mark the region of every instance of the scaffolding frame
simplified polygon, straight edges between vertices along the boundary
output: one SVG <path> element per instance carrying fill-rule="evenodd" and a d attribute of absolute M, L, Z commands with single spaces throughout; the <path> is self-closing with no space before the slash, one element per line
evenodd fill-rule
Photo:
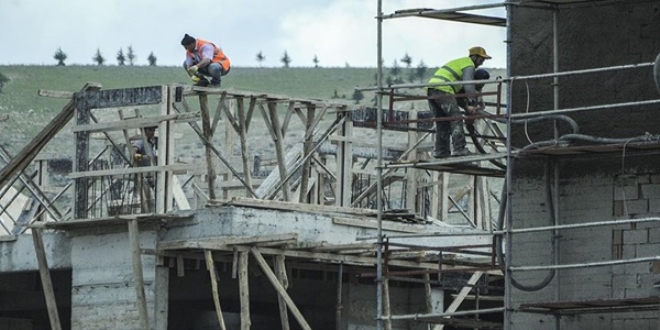
<path fill-rule="evenodd" d="M 377 25 L 377 55 L 378 79 L 377 86 L 357 89 L 375 91 L 380 110 L 383 96 L 390 96 L 390 112 L 397 90 L 432 86 L 427 84 L 404 84 L 383 86 L 382 77 L 382 20 L 407 17 L 418 17 L 496 26 L 507 27 L 507 39 L 511 40 L 511 29 L 508 23 L 510 19 L 508 8 L 516 6 L 553 11 L 553 73 L 511 77 L 508 65 L 507 77 L 496 82 L 482 81 L 472 81 L 472 83 L 511 83 L 518 80 L 542 79 L 553 78 L 553 109 L 528 113 L 513 114 L 511 110 L 505 115 L 507 132 L 506 136 L 511 137 L 511 120 L 531 118 L 553 114 L 561 114 L 612 108 L 660 104 L 660 99 L 559 109 L 559 77 L 615 70 L 626 70 L 653 66 L 655 63 L 646 63 L 559 72 L 558 53 L 559 44 L 557 11 L 565 9 L 606 6 L 629 2 L 618 0 L 604 1 L 582 0 L 536 0 L 508 1 L 500 3 L 452 8 L 443 10 L 421 9 L 399 10 L 392 14 L 383 14 L 382 9 L 382 0 L 378 0 Z M 505 239 L 505 253 L 504 264 L 505 284 L 504 329 L 509 329 L 511 314 L 514 310 L 511 299 L 512 276 L 511 271 L 574 268 L 653 261 L 658 261 L 655 257 L 630 259 L 599 263 L 585 263 L 551 266 L 514 266 L 510 264 L 512 234 L 516 233 L 549 230 L 554 231 L 566 229 L 640 222 L 657 221 L 657 218 L 637 219 L 591 223 L 580 226 L 567 226 L 557 225 L 535 229 L 517 230 L 512 229 L 512 209 L 510 201 L 507 205 L 505 224 L 506 229 L 493 232 L 494 237 L 501 236 Z M 548 147 L 533 151 L 518 152 L 513 150 L 510 139 L 506 138 L 506 151 L 502 156 L 509 165 L 514 157 L 525 156 L 532 157 L 536 156 L 547 157 L 569 155 L 584 156 L 585 153 L 598 152 L 594 157 L 603 157 L 606 153 L 629 147 L 643 154 L 651 154 L 658 153 L 660 136 L 647 136 L 634 139 L 622 146 L 612 145 L 603 147 L 596 146 L 576 147 L 566 152 L 559 148 Z M 605 309 L 618 310 L 617 304 L 608 306 L 606 302 L 597 301 L 572 304 L 568 302 L 562 302 L 545 306 L 529 304 L 520 308 L 522 312 L 544 313 L 560 315 L 562 308 L 570 309 L 573 313 L 601 311 Z M 635 301 L 622 301 L 624 311 L 657 309 L 660 303 L 657 298 L 652 298 Z M 506 19 L 499 19 L 469 13 L 470 11 L 506 7 L 507 15 Z M 377 329 L 389 329 L 391 324 L 380 321 L 394 319 L 391 315 L 383 316 L 382 311 L 378 309 L 377 322 Z M 507 166 L 504 177 L 506 182 L 507 196 L 511 197 L 511 168 Z M 379 161 L 379 167 L 418 167 L 419 163 L 399 164 L 384 164 Z M 422 168 L 444 171 L 451 170 L 451 167 L 433 166 L 425 163 Z M 387 274 L 379 267 L 378 284 L 387 283 Z M 378 305 L 390 303 L 382 297 L 382 290 L 378 290 L 376 299 Z M 509 87 L 506 97 L 507 105 L 511 104 L 512 92 Z M 555 121 L 554 128 L 555 139 L 559 141 L 558 127 Z M 559 177 L 555 168 L 555 189 L 558 189 Z M 456 85 L 464 82 L 441 83 L 433 85 Z M 555 194 L 555 208 L 554 212 L 558 212 L 558 198 Z M 379 233 L 379 246 L 386 244 Z M 647 3 L 652 1 L 646 0 L 637 0 L 633 3 Z M 379 120 L 378 127 L 379 132 L 384 123 Z M 466 235 L 464 232 L 446 235 Z M 507 50 L 507 63 L 511 62 Z M 438 165 L 443 165 L 444 161 L 437 161 Z M 483 157 L 474 157 L 470 162 Z M 463 159 L 452 162 L 458 164 Z M 465 312 L 478 313 L 478 310 Z"/>

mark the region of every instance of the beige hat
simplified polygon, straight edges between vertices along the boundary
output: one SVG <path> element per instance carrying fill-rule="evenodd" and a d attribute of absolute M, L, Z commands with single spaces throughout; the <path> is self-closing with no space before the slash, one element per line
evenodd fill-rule
<path fill-rule="evenodd" d="M 469 49 L 469 55 L 477 55 L 486 59 L 491 59 L 492 57 L 488 55 L 487 54 L 484 48 L 479 46 L 476 46 Z"/>

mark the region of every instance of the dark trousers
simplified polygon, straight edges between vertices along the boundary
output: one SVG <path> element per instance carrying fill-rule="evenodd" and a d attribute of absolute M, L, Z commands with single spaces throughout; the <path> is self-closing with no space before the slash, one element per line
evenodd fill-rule
<path fill-rule="evenodd" d="M 436 121 L 436 127 L 435 150 L 435 156 L 447 156 L 451 155 L 450 144 L 450 136 L 454 152 L 464 151 L 466 143 L 462 119 L 448 121 Z M 435 89 L 429 88 L 428 91 L 430 109 L 432 110 L 436 118 L 459 117 L 461 116 L 460 110 L 454 95 Z"/>

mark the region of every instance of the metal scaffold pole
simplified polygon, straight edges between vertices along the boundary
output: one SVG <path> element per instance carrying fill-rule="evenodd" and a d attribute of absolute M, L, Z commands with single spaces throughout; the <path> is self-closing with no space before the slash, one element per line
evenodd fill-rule
<path fill-rule="evenodd" d="M 382 99 L 383 97 L 381 93 L 377 93 L 376 97 L 377 113 L 377 123 L 376 127 L 377 133 L 377 164 L 376 168 L 377 184 L 376 201 L 377 199 L 377 253 L 376 257 L 377 261 L 377 307 L 376 305 L 377 315 L 376 320 L 377 330 L 383 330 L 383 271 L 383 248 L 382 225 L 382 215 L 383 203 L 382 196 L 383 182 L 382 184 L 383 174 L 382 127 Z M 382 16 L 382 0 L 378 0 L 377 9 L 377 82 L 378 90 L 381 91 L 383 86 L 382 81 L 382 25 L 383 21 Z"/>

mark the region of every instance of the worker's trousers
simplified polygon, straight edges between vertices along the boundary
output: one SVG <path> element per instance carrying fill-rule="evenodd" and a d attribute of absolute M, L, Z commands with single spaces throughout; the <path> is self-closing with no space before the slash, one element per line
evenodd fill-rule
<path fill-rule="evenodd" d="M 441 118 L 456 117 L 456 119 L 449 121 L 445 120 L 436 122 L 436 132 L 434 157 L 445 157 L 451 155 L 450 144 L 450 137 L 454 152 L 455 153 L 463 152 L 466 146 L 466 140 L 460 110 L 454 95 L 435 89 L 429 88 L 428 91 L 430 109 L 432 110 L 436 118 Z"/>

